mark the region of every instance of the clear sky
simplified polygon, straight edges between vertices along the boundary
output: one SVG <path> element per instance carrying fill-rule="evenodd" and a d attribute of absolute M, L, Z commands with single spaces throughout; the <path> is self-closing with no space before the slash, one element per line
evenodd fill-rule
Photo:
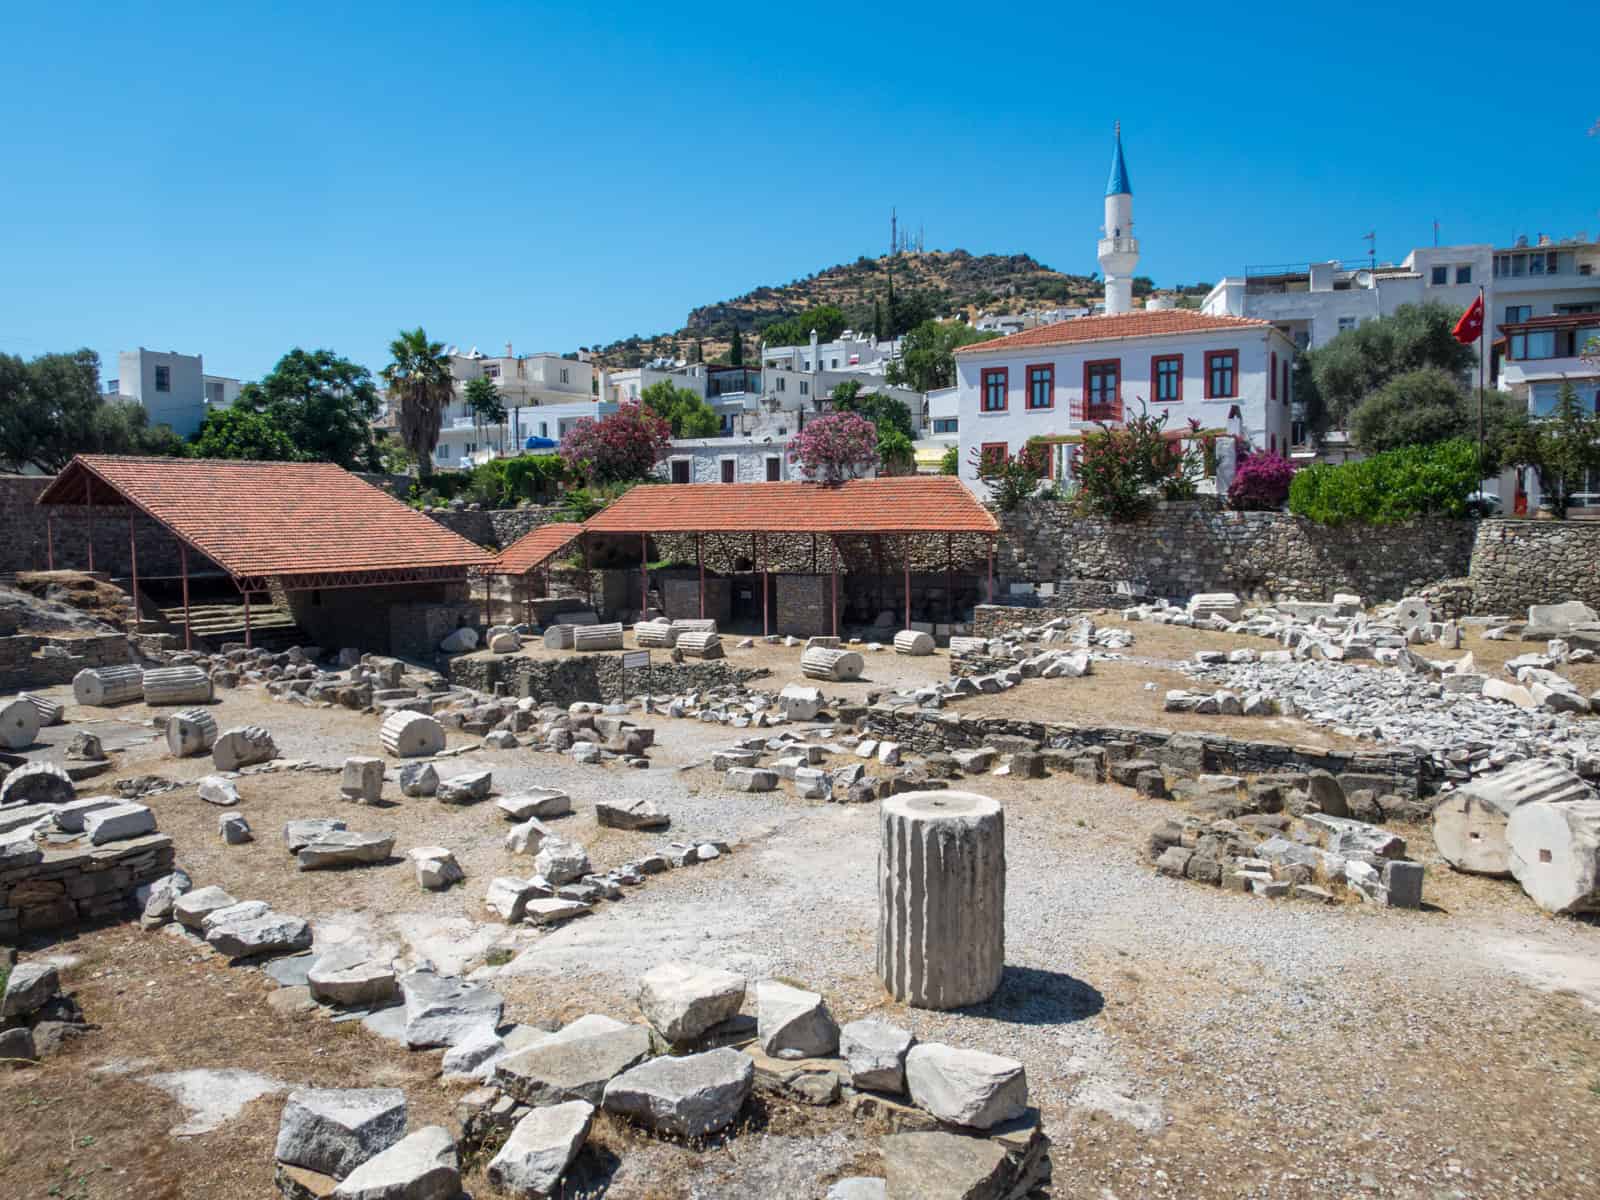
<path fill-rule="evenodd" d="M 377 370 L 395 329 L 420 323 L 447 343 L 555 351 L 678 328 L 689 308 L 885 249 L 890 205 L 935 248 L 1029 253 L 1058 270 L 1092 272 L 1114 119 L 1122 119 L 1143 256 L 1139 270 L 1164 285 L 1237 273 L 1246 265 L 1362 255 L 1372 228 L 1381 262 L 1432 241 L 1436 217 L 1445 242 L 1509 242 L 1517 233 L 1600 236 L 1600 112 L 1590 5 L 1555 0 L 1526 15 L 1498 4 L 1011 6 L 734 5 L 392 3 L 83 5 L 57 1 L 8 5 L 0 38 L 0 351 L 27 355 L 89 345 L 113 368 L 115 351 L 136 346 L 204 353 L 207 372 L 256 378 L 291 346 L 328 346 Z"/>

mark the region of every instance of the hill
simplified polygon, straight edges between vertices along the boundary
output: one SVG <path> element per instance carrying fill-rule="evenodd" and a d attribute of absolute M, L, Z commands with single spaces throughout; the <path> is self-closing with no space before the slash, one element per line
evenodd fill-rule
<path fill-rule="evenodd" d="M 594 359 L 609 367 L 632 367 L 657 356 L 692 355 L 696 344 L 705 362 L 725 357 L 735 328 L 746 335 L 746 352 L 753 353 L 752 341 L 767 326 L 822 305 L 835 305 L 844 312 L 848 328 L 871 329 L 876 299 L 881 305 L 887 297 L 891 273 L 897 306 L 904 311 L 944 316 L 981 311 L 1015 311 L 1043 305 L 1089 302 L 1099 298 L 1102 289 L 1097 277 L 1062 274 L 1025 255 L 975 255 L 960 249 L 857 259 L 778 286 L 762 286 L 735 298 L 695 308 L 676 332 L 643 337 L 637 335 L 593 348 Z"/>

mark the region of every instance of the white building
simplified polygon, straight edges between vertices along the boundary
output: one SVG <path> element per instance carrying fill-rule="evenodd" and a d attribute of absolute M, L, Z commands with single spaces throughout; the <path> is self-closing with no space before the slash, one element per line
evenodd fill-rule
<path fill-rule="evenodd" d="M 1192 419 L 1202 428 L 1229 430 L 1256 450 L 1287 451 L 1294 343 L 1267 320 L 1205 315 L 1193 310 L 1171 309 L 1083 318 L 1041 327 L 1006 338 L 959 348 L 956 352 L 961 477 L 979 489 L 975 457 L 1017 453 L 1034 437 L 1058 437 L 1121 421 L 1141 403 L 1168 414 L 1167 430 L 1182 431 Z M 1070 476 L 1070 448 L 1057 445 L 1051 459 L 1052 478 Z"/>
<path fill-rule="evenodd" d="M 561 421 L 575 421 L 572 406 L 578 406 L 582 415 L 597 416 L 594 371 L 592 364 L 549 353 L 515 356 L 508 341 L 504 356 L 487 356 L 474 347 L 465 352 L 448 350 L 455 397 L 442 416 L 441 439 L 434 458 L 441 465 L 456 465 L 461 458 L 481 462 L 500 454 L 517 455 L 528 436 L 547 436 L 524 432 L 541 424 L 555 429 Z M 473 413 L 465 401 L 465 384 L 479 377 L 493 379 L 508 417 L 504 423 L 483 424 Z M 534 419 L 524 409 L 565 408 L 560 416 L 548 413 Z"/>
<path fill-rule="evenodd" d="M 926 393 L 927 424 L 922 437 L 915 442 L 917 471 L 924 474 L 939 473 L 946 452 L 951 448 L 960 449 L 960 388 L 953 386 L 948 388 L 935 389 Z"/>
<path fill-rule="evenodd" d="M 181 437 L 190 437 L 199 429 L 212 398 L 219 404 L 230 403 L 239 394 L 239 380 L 204 375 L 202 356 L 141 349 L 120 352 L 118 356 L 118 376 L 107 384 L 107 393 L 141 405 L 147 410 L 150 426 L 165 424 Z"/>
<path fill-rule="evenodd" d="M 795 477 L 787 460 L 786 437 L 774 433 L 755 437 L 740 436 L 702 439 L 674 439 L 667 457 L 656 466 L 655 473 L 662 481 L 672 483 L 744 483 L 784 481 Z"/>
<path fill-rule="evenodd" d="M 805 372 L 828 371 L 881 376 L 892 359 L 899 357 L 900 339 L 877 341 L 870 333 L 844 330 L 836 340 L 819 344 L 814 331 L 809 344 L 786 346 L 769 346 L 762 344 L 760 348 L 760 362 L 764 371 Z"/>

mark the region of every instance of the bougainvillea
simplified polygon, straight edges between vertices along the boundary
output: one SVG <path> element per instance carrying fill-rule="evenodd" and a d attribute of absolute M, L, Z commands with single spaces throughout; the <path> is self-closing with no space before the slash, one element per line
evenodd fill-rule
<path fill-rule="evenodd" d="M 559 453 L 571 474 L 591 484 L 606 484 L 643 479 L 666 452 L 670 442 L 670 427 L 665 419 L 636 405 L 622 405 L 618 411 L 597 421 L 590 418 L 581 418 L 561 440 Z"/>
<path fill-rule="evenodd" d="M 809 478 L 824 482 L 836 482 L 860 476 L 878 462 L 878 433 L 872 423 L 852 413 L 836 413 L 811 420 L 790 442 L 790 457 Z"/>
<path fill-rule="evenodd" d="M 1234 478 L 1228 492 L 1228 500 L 1231 507 L 1240 510 L 1280 510 L 1288 497 L 1295 469 L 1292 463 L 1277 453 L 1268 451 L 1248 455 L 1238 464 Z"/>

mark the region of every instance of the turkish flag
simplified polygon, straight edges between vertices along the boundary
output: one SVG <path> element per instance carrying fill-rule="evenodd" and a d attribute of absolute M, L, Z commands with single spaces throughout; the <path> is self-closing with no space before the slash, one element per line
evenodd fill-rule
<path fill-rule="evenodd" d="M 1465 311 L 1454 327 L 1453 336 L 1458 343 L 1468 345 L 1478 340 L 1483 333 L 1484 323 L 1484 301 L 1481 293 Z"/>

